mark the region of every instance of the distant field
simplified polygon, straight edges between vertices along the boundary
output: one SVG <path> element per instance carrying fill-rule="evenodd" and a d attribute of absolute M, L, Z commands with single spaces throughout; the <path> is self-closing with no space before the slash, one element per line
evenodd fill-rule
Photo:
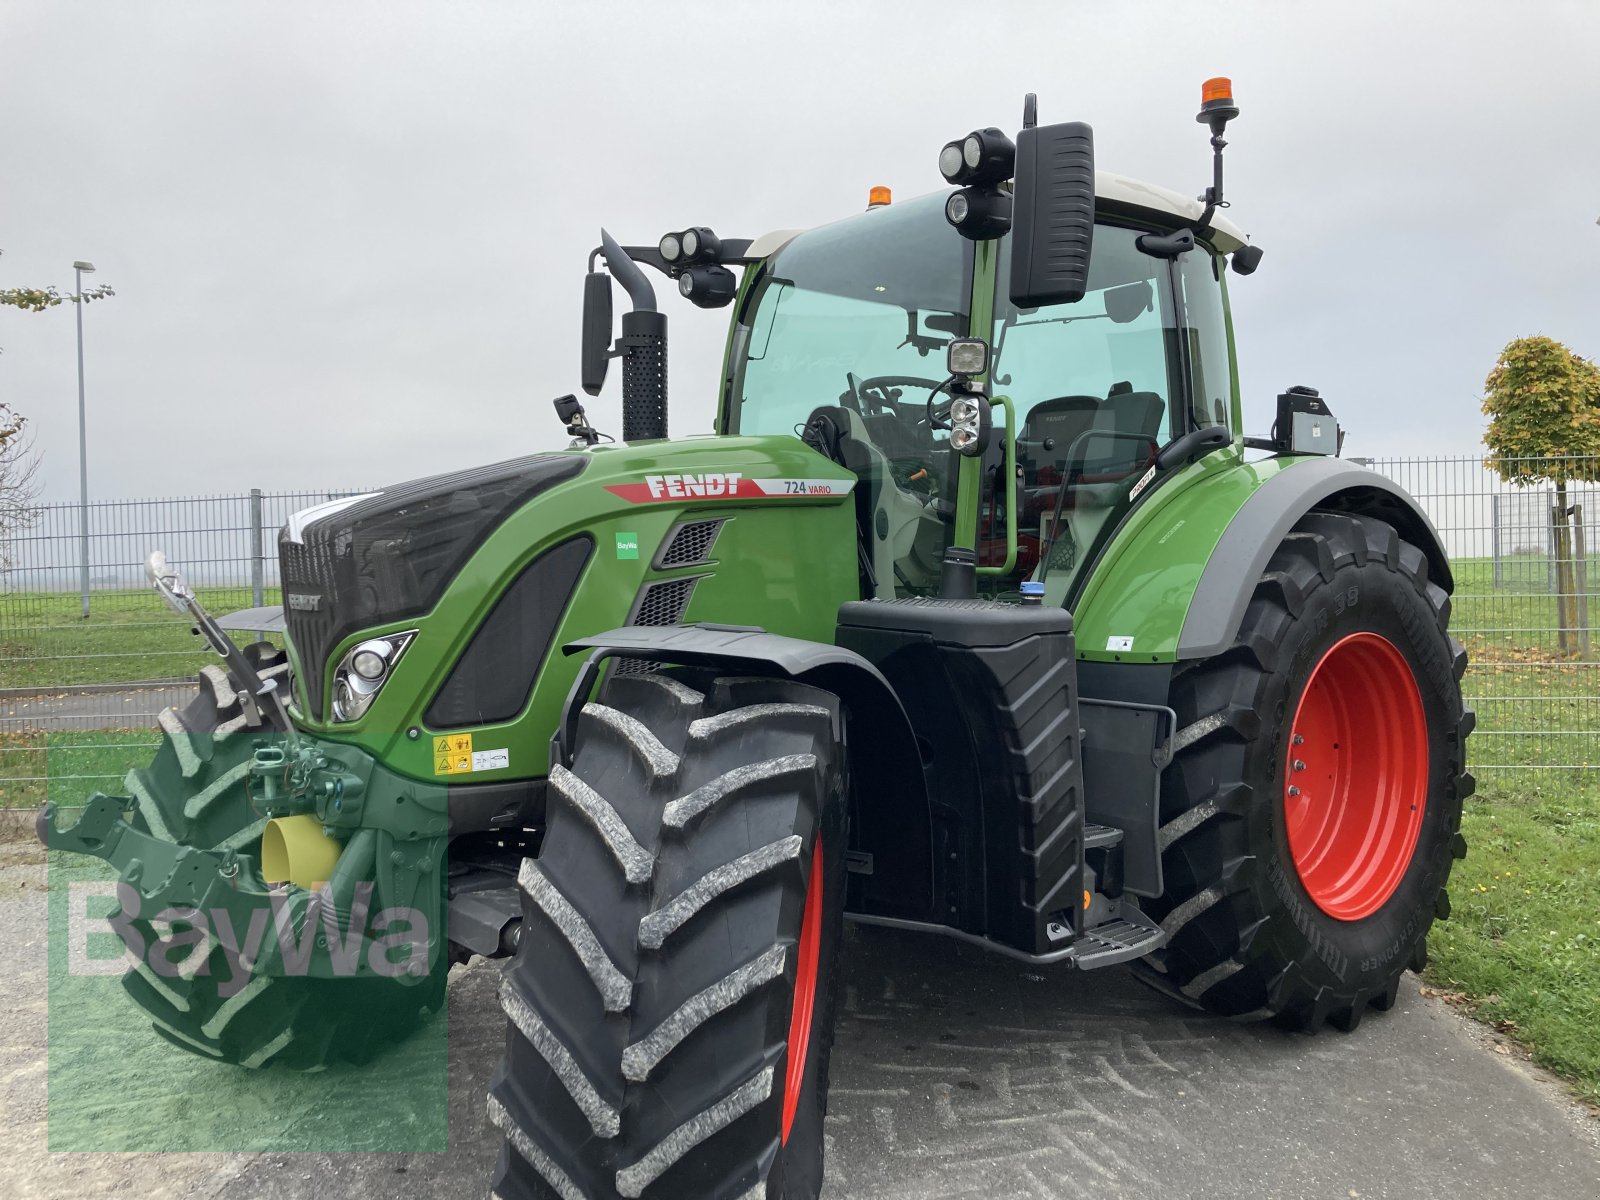
<path fill-rule="evenodd" d="M 183 617 L 171 610 L 151 588 L 131 591 L 91 591 L 91 616 L 82 618 L 79 593 L 9 593 L 0 595 L 0 689 L 103 683 L 193 676 L 205 662 L 216 660 Z M 217 616 L 252 606 L 252 593 L 248 587 L 197 589 L 197 597 L 208 610 Z M 264 602 L 270 605 L 281 603 L 278 589 L 267 589 Z M 241 643 L 254 639 L 242 634 L 235 636 Z"/>

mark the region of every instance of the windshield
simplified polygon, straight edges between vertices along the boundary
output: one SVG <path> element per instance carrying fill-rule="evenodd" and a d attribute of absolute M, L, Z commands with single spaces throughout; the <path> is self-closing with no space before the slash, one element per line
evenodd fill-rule
<path fill-rule="evenodd" d="M 737 359 L 729 415 L 729 433 L 795 433 L 820 406 L 842 406 L 864 416 L 907 415 L 925 403 L 928 392 L 945 377 L 943 347 L 950 337 L 966 333 L 972 246 L 953 231 L 943 217 L 943 192 L 879 209 L 801 235 L 778 252 L 762 272 L 748 300 L 736 336 Z"/>
<path fill-rule="evenodd" d="M 862 595 L 886 597 L 929 594 L 938 588 L 942 554 L 949 538 L 954 490 L 947 433 L 927 421 L 929 395 L 946 378 L 944 345 L 968 332 L 973 248 L 944 220 L 942 193 L 882 208 L 800 235 L 774 255 L 757 277 L 735 327 L 725 431 L 749 434 L 793 434 L 853 471 L 860 479 L 855 495 Z"/>

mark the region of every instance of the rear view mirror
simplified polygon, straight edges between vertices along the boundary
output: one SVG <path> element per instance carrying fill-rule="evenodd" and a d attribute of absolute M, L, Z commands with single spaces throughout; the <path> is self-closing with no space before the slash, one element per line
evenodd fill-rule
<path fill-rule="evenodd" d="M 611 347 L 613 320 L 611 282 L 610 275 L 604 272 L 592 272 L 586 275 L 583 301 L 581 385 L 587 395 L 599 396 L 607 374 Z"/>
<path fill-rule="evenodd" d="M 1146 312 L 1150 311 L 1153 305 L 1153 288 L 1148 280 L 1139 280 L 1132 283 L 1109 289 L 1104 293 L 1106 314 L 1114 323 L 1122 324 L 1130 323 Z"/>
<path fill-rule="evenodd" d="M 1094 225 L 1095 176 L 1092 128 L 1083 122 L 1069 122 L 1020 130 L 1017 140 L 1012 218 L 1010 298 L 1014 307 L 1027 308 L 1079 301 L 1086 291 Z"/>

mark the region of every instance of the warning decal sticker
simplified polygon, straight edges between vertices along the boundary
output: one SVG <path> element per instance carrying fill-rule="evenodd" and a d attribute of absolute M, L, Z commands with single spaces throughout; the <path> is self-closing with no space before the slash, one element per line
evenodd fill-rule
<path fill-rule="evenodd" d="M 434 774 L 444 774 L 469 773 L 473 770 L 472 735 L 468 733 L 433 737 Z"/>
<path fill-rule="evenodd" d="M 472 733 L 437 736 L 433 738 L 433 770 L 436 775 L 450 775 L 509 768 L 509 751 L 506 747 L 474 751 Z"/>

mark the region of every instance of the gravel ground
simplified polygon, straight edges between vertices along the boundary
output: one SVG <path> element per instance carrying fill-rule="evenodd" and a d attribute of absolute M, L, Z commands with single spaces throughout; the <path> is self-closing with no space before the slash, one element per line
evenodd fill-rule
<path fill-rule="evenodd" d="M 846 993 L 836 1047 L 826 1196 L 908 1200 L 942 1197 L 1179 1200 L 1254 1198 L 1600 1196 L 1600 1123 L 1489 1033 L 1408 984 L 1394 1013 L 1371 1016 L 1355 1034 L 1308 1037 L 1211 1020 L 1141 988 L 1125 971 L 1042 974 L 949 942 L 857 929 L 847 942 Z M 494 1000 L 496 966 L 479 962 L 452 977 L 449 1020 L 450 1149 L 438 1154 L 49 1153 L 46 1149 L 45 871 L 36 848 L 0 845 L 0 943 L 11 948 L 13 968 L 0 978 L 0 1005 L 9 1015 L 0 1044 L 0 1126 L 5 1132 L 0 1194 L 20 1200 L 135 1195 L 147 1198 L 482 1197 L 499 1146 L 482 1118 L 485 1082 L 504 1035 Z"/>

